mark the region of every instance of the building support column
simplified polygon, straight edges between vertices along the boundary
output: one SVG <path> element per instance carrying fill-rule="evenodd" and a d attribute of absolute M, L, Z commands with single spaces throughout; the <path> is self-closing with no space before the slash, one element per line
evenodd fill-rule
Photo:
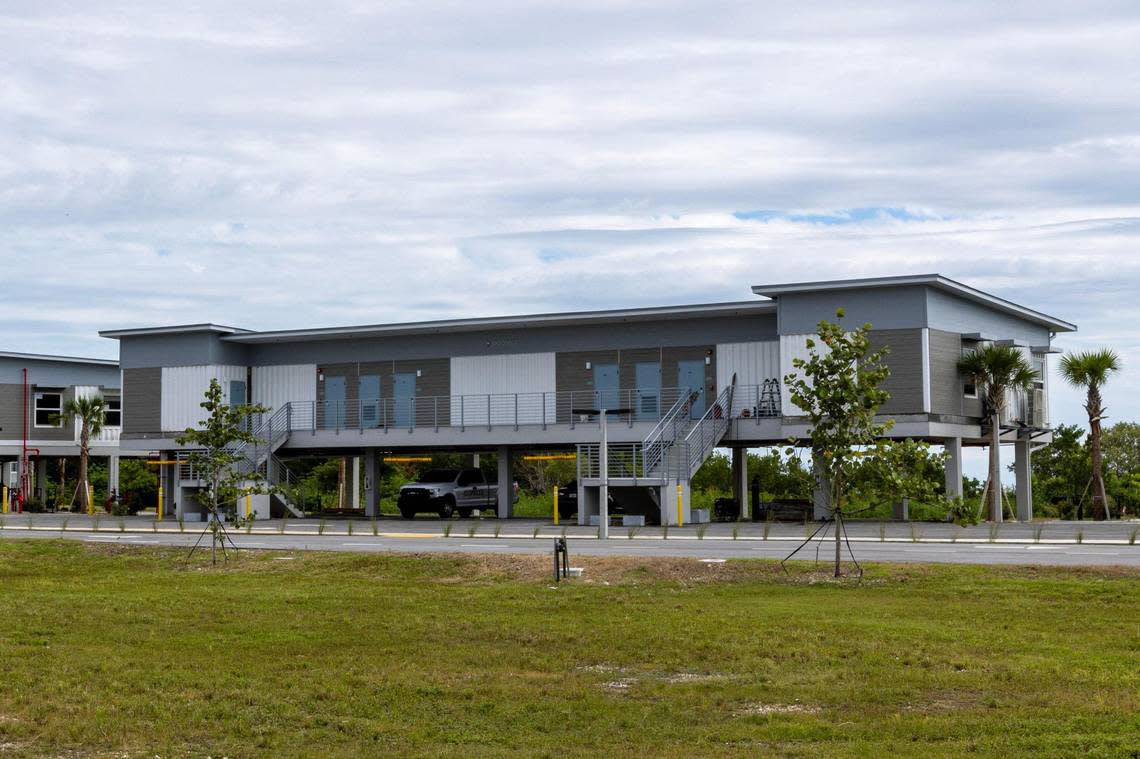
<path fill-rule="evenodd" d="M 1032 477 L 1031 460 L 1032 440 L 1025 438 L 1016 440 L 1014 445 L 1015 453 L 1015 462 L 1014 466 L 1016 490 L 1016 512 L 1018 520 L 1024 522 L 1032 521 L 1033 517 Z"/>
<path fill-rule="evenodd" d="M 47 471 L 47 459 L 43 457 L 38 457 L 36 461 L 34 487 L 34 497 L 46 506 L 46 500 L 47 492 L 46 487 L 48 482 Z"/>
<path fill-rule="evenodd" d="M 732 448 L 732 476 L 734 497 L 739 505 L 739 519 L 744 520 L 749 519 L 750 511 L 747 448 Z"/>
<path fill-rule="evenodd" d="M 832 512 L 831 495 L 831 484 L 819 462 L 813 456 L 813 472 L 815 476 L 816 484 L 813 490 L 813 519 L 822 520 L 829 518 Z"/>
<path fill-rule="evenodd" d="M 497 514 L 499 518 L 509 518 L 513 516 L 514 505 L 513 500 L 514 493 L 513 484 L 513 476 L 511 456 L 511 449 L 507 446 L 500 446 L 498 450 L 497 461 L 498 476 L 497 493 Z"/>
<path fill-rule="evenodd" d="M 364 483 L 365 500 L 364 504 L 365 516 L 376 519 L 380 514 L 380 498 L 379 457 L 375 448 L 369 448 L 365 450 L 364 465 Z"/>
<path fill-rule="evenodd" d="M 108 496 L 113 494 L 117 497 L 121 497 L 120 486 L 120 457 L 117 455 L 112 455 L 108 457 Z"/>
<path fill-rule="evenodd" d="M 361 457 L 355 456 L 348 459 L 349 476 L 347 478 L 347 486 L 349 489 L 349 495 L 348 502 L 349 508 L 356 509 L 361 509 Z"/>
<path fill-rule="evenodd" d="M 963 496 L 962 444 L 961 438 L 946 438 L 943 443 L 947 457 L 945 465 L 945 495 L 949 498 L 959 498 Z"/>

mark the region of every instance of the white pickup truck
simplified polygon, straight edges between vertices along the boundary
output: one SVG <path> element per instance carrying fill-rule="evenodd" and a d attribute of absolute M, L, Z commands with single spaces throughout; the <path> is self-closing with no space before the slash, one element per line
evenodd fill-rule
<path fill-rule="evenodd" d="M 457 513 L 464 518 L 471 516 L 475 509 L 497 509 L 497 485 L 488 483 L 479 468 L 464 469 L 437 469 L 426 472 L 415 482 L 406 484 L 400 488 L 397 506 L 404 519 L 414 518 L 416 514 L 425 512 L 438 513 L 441 518 L 448 519 Z M 513 502 L 518 500 L 517 486 L 512 485 Z"/>

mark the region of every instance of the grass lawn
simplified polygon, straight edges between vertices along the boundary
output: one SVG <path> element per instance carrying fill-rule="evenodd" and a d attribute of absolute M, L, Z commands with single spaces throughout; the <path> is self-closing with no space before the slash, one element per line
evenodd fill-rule
<path fill-rule="evenodd" d="M 0 757 L 487 756 L 791 756 L 795 757 L 980 756 L 1138 756 L 1140 739 L 1140 575 L 1129 571 L 935 566 L 872 568 L 862 583 L 831 581 L 805 567 L 784 578 L 770 562 L 705 565 L 691 560 L 577 559 L 589 578 L 551 589 L 546 560 L 535 557 L 422 557 L 257 553 L 217 569 L 177 551 L 85 545 L 76 542 L 4 540 L 0 550 Z"/>

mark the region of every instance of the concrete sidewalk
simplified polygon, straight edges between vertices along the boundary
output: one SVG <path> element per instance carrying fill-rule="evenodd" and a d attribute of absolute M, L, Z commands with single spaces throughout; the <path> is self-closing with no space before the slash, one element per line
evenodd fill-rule
<path fill-rule="evenodd" d="M 1096 522 L 1042 521 L 1027 523 L 1007 522 L 996 526 L 986 523 L 968 527 L 942 523 L 921 522 L 851 521 L 846 524 L 848 538 L 855 542 L 964 543 L 1034 543 L 1136 545 L 1140 551 L 1140 520 Z M 263 520 L 237 530 L 238 534 L 412 537 L 476 537 L 525 538 L 566 536 L 575 539 L 596 539 L 599 528 L 563 524 L 555 527 L 550 520 L 478 518 L 444 521 L 436 518 L 404 519 L 389 517 L 371 520 L 339 518 Z M 801 541 L 822 526 L 819 522 L 797 523 L 738 522 L 670 527 L 610 527 L 610 538 L 641 540 L 682 539 L 764 541 Z M 0 516 L 0 527 L 3 531 L 166 533 L 200 531 L 205 525 L 200 522 L 157 521 L 151 516 L 90 516 L 79 514 L 9 514 Z M 826 535 L 833 535 L 833 525 L 826 526 Z"/>

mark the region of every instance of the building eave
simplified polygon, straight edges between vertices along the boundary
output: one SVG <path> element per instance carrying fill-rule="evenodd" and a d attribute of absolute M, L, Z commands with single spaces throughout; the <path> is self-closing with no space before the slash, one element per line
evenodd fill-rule
<path fill-rule="evenodd" d="M 1077 330 L 1077 325 L 976 289 L 938 274 L 921 274 L 846 280 L 821 281 L 752 286 L 752 290 L 755 294 L 774 299 L 787 294 L 811 293 L 893 287 L 918 286 L 932 287 L 1046 327 L 1055 332 L 1073 332 Z"/>
<path fill-rule="evenodd" d="M 236 343 L 269 343 L 401 336 L 406 335 L 468 332 L 495 329 L 520 329 L 538 327 L 573 326 L 596 324 L 613 324 L 657 321 L 689 317 L 716 316 L 747 316 L 775 313 L 775 304 L 753 301 L 634 309 L 540 314 L 371 325 L 367 325 L 244 333 L 224 336 L 223 340 Z"/>
<path fill-rule="evenodd" d="M 56 363 L 65 363 L 115 367 L 119 365 L 118 360 L 41 354 L 0 351 L 0 359 L 10 359 L 28 361 L 38 361 Z"/>

